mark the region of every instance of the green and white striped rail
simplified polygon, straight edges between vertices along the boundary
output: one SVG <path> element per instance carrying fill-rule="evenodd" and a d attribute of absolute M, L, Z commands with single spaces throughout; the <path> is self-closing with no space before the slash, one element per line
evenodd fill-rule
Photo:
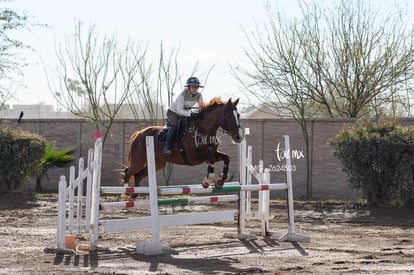
<path fill-rule="evenodd" d="M 202 204 L 206 204 L 224 202 L 238 201 L 239 197 L 238 195 L 223 195 L 219 196 L 215 196 L 191 197 L 180 198 L 158 199 L 158 206 L 165 205 L 179 205 Z M 123 209 L 137 207 L 150 207 L 150 200 L 137 200 L 136 201 L 118 202 L 106 202 L 100 203 L 100 209 L 117 208 L 121 208 Z"/>

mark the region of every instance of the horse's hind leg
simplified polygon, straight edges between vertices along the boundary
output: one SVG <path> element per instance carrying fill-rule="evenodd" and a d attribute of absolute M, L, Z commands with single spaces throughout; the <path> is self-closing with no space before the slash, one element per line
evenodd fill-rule
<path fill-rule="evenodd" d="M 131 176 L 130 172 L 129 174 L 130 169 L 129 167 L 125 169 L 124 172 L 124 178 L 123 180 L 125 186 L 125 184 L 129 185 L 129 180 Z"/>
<path fill-rule="evenodd" d="M 137 174 L 141 173 L 142 170 L 146 170 L 146 164 L 145 160 L 143 160 L 139 159 L 135 161 L 131 160 L 130 165 L 130 166 L 125 169 L 124 172 L 124 184 L 130 186 L 131 186 L 130 181 L 131 176 L 134 175 L 134 180 L 135 186 L 139 186 L 140 181 L 137 181 L 136 177 L 136 173 Z"/>
<path fill-rule="evenodd" d="M 148 175 L 147 168 L 147 167 L 142 168 L 139 172 L 134 174 L 134 183 L 135 187 L 138 187 L 143 179 Z M 132 199 L 136 199 L 138 195 L 137 193 L 133 193 L 129 195 Z"/>
<path fill-rule="evenodd" d="M 140 169 L 136 166 L 138 165 L 131 165 L 124 170 L 124 183 L 125 187 L 131 187 L 130 183 L 130 179 L 133 174 L 134 176 L 134 178 L 135 186 L 139 186 L 140 181 L 138 181 L 138 185 L 136 180 L 137 176 L 136 175 L 141 173 L 141 171 L 145 170 L 146 172 L 146 167 Z M 125 193 L 121 195 L 119 199 L 121 201 L 125 201 L 130 199 L 130 194 L 126 193 Z"/>
<path fill-rule="evenodd" d="M 142 169 L 138 172 L 139 173 L 134 174 L 134 178 L 135 186 L 139 186 L 141 181 L 148 176 L 148 170 L 147 165 Z M 155 159 L 155 170 L 157 171 L 165 167 L 166 165 L 166 161 L 164 160 L 159 159 Z"/>
<path fill-rule="evenodd" d="M 143 179 L 147 177 L 148 175 L 148 169 L 146 165 L 145 167 L 138 172 L 139 173 L 134 174 L 134 178 L 135 186 L 138 187 Z M 166 161 L 160 160 L 156 160 L 156 166 L 155 164 L 156 171 L 157 171 L 165 167 L 166 165 Z M 133 199 L 134 199 L 139 195 L 135 193 L 134 193 L 129 196 Z"/>

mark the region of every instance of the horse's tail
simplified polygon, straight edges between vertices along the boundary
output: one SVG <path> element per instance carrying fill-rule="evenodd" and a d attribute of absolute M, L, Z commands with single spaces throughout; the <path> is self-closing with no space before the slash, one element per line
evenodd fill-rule
<path fill-rule="evenodd" d="M 131 164 L 131 150 L 129 150 L 127 163 L 127 167 L 129 167 Z"/>
<path fill-rule="evenodd" d="M 137 131 L 133 133 L 130 138 L 129 143 L 131 143 L 136 139 L 137 139 L 141 132 L 142 131 Z"/>
<path fill-rule="evenodd" d="M 132 134 L 128 143 L 132 144 L 132 143 L 138 139 L 141 133 L 141 131 L 137 131 Z M 127 166 L 129 167 L 131 164 L 131 151 L 133 150 L 129 150 L 128 157 Z"/>

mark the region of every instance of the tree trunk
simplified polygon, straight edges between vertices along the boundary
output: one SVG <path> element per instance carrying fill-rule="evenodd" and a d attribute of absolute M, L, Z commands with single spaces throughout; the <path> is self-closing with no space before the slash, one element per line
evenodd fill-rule
<path fill-rule="evenodd" d="M 37 175 L 36 181 L 35 190 L 38 192 L 42 191 L 41 182 L 41 178 L 38 176 Z"/>

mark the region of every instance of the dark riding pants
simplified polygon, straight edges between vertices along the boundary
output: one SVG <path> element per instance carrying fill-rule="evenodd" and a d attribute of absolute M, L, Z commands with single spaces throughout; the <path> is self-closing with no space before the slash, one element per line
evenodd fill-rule
<path fill-rule="evenodd" d="M 167 113 L 168 125 L 166 126 L 177 126 L 179 118 L 179 116 L 174 112 L 169 109 L 168 109 Z"/>
<path fill-rule="evenodd" d="M 167 149 L 171 150 L 173 143 L 174 145 L 176 134 L 176 130 L 179 118 L 179 117 L 177 114 L 170 110 L 168 110 L 167 113 L 167 119 L 168 121 L 167 126 L 171 128 L 170 129 L 167 136 L 166 147 Z"/>

